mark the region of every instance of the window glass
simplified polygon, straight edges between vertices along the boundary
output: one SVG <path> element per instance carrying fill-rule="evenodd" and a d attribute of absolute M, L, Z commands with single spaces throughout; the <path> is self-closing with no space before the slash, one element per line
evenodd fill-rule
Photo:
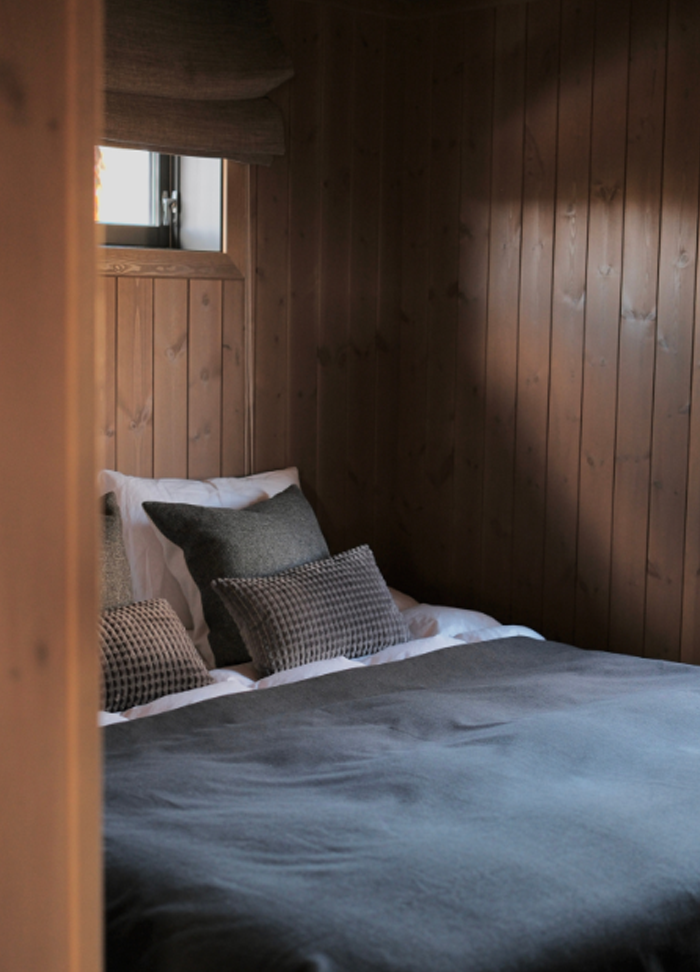
<path fill-rule="evenodd" d="M 96 195 L 96 220 L 102 223 L 153 226 L 158 224 L 158 209 L 154 176 L 157 157 L 152 152 L 137 150 L 126 150 L 100 146 L 96 151 L 95 191 Z"/>
<path fill-rule="evenodd" d="M 108 245 L 189 249 L 219 251 L 221 246 L 222 190 L 222 163 L 220 159 L 180 157 L 146 151 L 99 146 L 95 150 L 95 220 L 102 226 L 103 242 Z"/>

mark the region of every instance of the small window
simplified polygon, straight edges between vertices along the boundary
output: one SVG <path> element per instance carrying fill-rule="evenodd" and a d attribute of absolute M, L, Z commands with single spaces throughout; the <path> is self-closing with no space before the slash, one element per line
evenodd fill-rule
<path fill-rule="evenodd" d="M 220 160 L 173 156 L 144 151 L 98 146 L 95 151 L 95 220 L 104 227 L 104 242 L 109 245 L 214 250 L 221 250 L 221 193 L 222 166 Z"/>

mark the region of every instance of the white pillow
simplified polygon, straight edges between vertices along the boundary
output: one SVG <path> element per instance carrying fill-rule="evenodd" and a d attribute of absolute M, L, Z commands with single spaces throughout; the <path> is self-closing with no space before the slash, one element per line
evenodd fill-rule
<path fill-rule="evenodd" d="M 131 476 L 110 470 L 103 470 L 99 476 L 100 493 L 114 491 L 122 520 L 125 547 L 131 570 L 135 601 L 162 597 L 168 600 L 188 630 L 193 629 L 193 614 L 185 592 L 190 593 L 194 586 L 186 566 L 182 550 L 162 536 L 149 519 L 142 506 L 143 501 L 153 501 L 194 504 L 202 506 L 241 509 L 273 496 L 292 485 L 300 486 L 296 467 L 243 477 L 217 478 L 207 480 L 153 479 Z"/>
<path fill-rule="evenodd" d="M 463 634 L 492 627 L 500 626 L 498 620 L 479 611 L 421 603 L 401 611 L 415 639 L 430 637 L 440 634 L 450 637 L 459 637 Z"/>

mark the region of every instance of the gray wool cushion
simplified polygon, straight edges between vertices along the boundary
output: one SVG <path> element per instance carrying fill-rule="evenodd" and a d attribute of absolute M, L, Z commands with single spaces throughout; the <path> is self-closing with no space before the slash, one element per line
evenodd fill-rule
<path fill-rule="evenodd" d="M 213 681 L 181 622 L 168 602 L 162 598 L 133 603 L 103 612 L 99 620 L 102 684 L 102 710 L 119 712 L 169 694 L 203 686 Z"/>
<path fill-rule="evenodd" d="M 133 599 L 131 573 L 123 538 L 121 515 L 114 492 L 108 492 L 101 499 L 102 542 L 101 547 L 101 609 L 105 610 L 131 603 Z"/>
<path fill-rule="evenodd" d="M 372 654 L 383 648 L 410 640 L 411 636 L 407 624 L 396 607 L 369 547 L 366 545 L 268 577 L 242 579 L 222 578 L 213 582 L 212 587 L 235 618 L 256 668 L 267 675 L 307 663 L 340 656 L 351 658 Z"/>
<path fill-rule="evenodd" d="M 209 643 L 218 667 L 246 662 L 249 655 L 236 623 L 211 587 L 212 580 L 222 577 L 258 577 L 268 575 L 328 556 L 329 551 L 313 510 L 297 486 L 290 487 L 268 499 L 241 510 L 159 502 L 143 502 L 143 508 L 162 534 L 182 549 L 188 569 L 200 591 L 204 616 L 209 629 Z"/>

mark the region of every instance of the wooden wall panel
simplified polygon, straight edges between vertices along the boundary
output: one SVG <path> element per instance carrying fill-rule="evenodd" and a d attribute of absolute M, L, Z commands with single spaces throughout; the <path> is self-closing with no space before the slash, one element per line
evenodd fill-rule
<path fill-rule="evenodd" d="M 397 515 L 401 540 L 400 561 L 395 576 L 395 583 L 408 588 L 416 581 L 427 588 L 432 581 L 423 571 L 420 553 L 430 533 L 430 514 L 425 486 L 425 457 L 427 446 L 427 388 L 429 268 L 428 264 L 430 201 L 429 184 L 430 162 L 430 99 L 432 56 L 432 26 L 412 23 L 407 25 L 402 36 L 407 67 L 402 121 L 404 130 L 402 170 L 402 225 L 400 291 L 401 332 L 400 337 L 400 368 L 398 394 L 400 423 L 396 431 L 398 442 L 397 468 L 398 472 Z"/>
<path fill-rule="evenodd" d="M 153 279 L 128 277 L 117 280 L 117 417 L 116 462 L 117 469 L 127 474 L 148 477 L 153 474 Z"/>
<path fill-rule="evenodd" d="M 208 338 L 211 355 L 220 339 L 224 371 L 220 447 L 224 467 L 238 467 L 245 454 L 245 427 L 253 415 L 253 470 L 295 463 L 333 547 L 371 541 L 388 580 L 419 597 L 487 609 L 504 621 L 525 621 L 552 637 L 615 650 L 700 660 L 698 614 L 700 434 L 693 410 L 700 362 L 695 339 L 700 138 L 693 123 L 700 107 L 693 72 L 700 53 L 700 8 L 689 0 L 621 0 L 610 9 L 602 0 L 536 0 L 516 7 L 397 17 L 330 6 L 316 0 L 274 0 L 273 9 L 298 75 L 278 93 L 288 126 L 288 156 L 251 175 L 252 263 L 248 296 L 255 350 L 252 388 L 230 347 L 246 351 L 240 282 L 230 280 L 222 290 L 222 338 Z M 135 297 L 117 289 L 117 349 L 134 340 Z M 131 435 L 122 405 L 116 436 L 117 462 L 134 463 L 119 439 Z M 188 313 L 188 346 L 202 328 Z"/>
<path fill-rule="evenodd" d="M 154 372 L 153 376 L 154 394 L 154 450 L 153 473 L 155 477 L 169 477 L 182 478 L 187 476 L 188 466 L 187 438 L 188 422 L 188 282 L 184 279 L 159 279 L 154 281 Z"/>
<path fill-rule="evenodd" d="M 513 548 L 511 617 L 538 630 L 542 624 L 547 424 L 551 323 L 557 128 L 557 102 L 555 96 L 559 68 L 560 0 L 533 5 L 528 11 L 527 34 L 525 112 L 525 141 L 523 167 L 522 239 L 517 364 L 515 467 L 513 511 Z"/>
<path fill-rule="evenodd" d="M 331 550 L 336 551 L 344 548 L 348 522 L 347 488 L 348 484 L 348 374 L 352 184 L 351 169 L 353 136 L 353 119 L 354 69 L 356 37 L 354 12 L 334 7 L 322 7 L 322 43 L 324 47 L 324 64 L 321 123 L 323 134 L 321 170 L 321 241 L 319 290 L 320 314 L 317 356 L 319 365 L 318 380 L 317 492 L 319 513 Z"/>
<path fill-rule="evenodd" d="M 99 399 L 102 412 L 98 428 L 98 446 L 101 452 L 100 462 L 105 469 L 116 469 L 116 390 L 117 316 L 116 304 L 117 296 L 117 285 L 116 278 L 103 278 L 100 282 L 103 303 L 104 325 L 101 350 L 103 354 L 97 365 L 104 377 L 99 390 Z"/>
<path fill-rule="evenodd" d="M 296 4 L 293 9 L 292 44 L 296 51 L 295 82 L 291 88 L 289 111 L 290 125 L 288 146 L 290 174 L 289 202 L 290 222 L 289 273 L 293 283 L 289 295 L 289 428 L 288 451 L 303 472 L 303 488 L 314 499 L 317 494 L 317 348 L 318 340 L 320 297 L 321 214 L 321 87 L 318 80 L 322 68 L 321 11 L 316 4 Z"/>
<path fill-rule="evenodd" d="M 451 571 L 445 580 L 454 601 L 474 604 L 482 603 L 484 514 L 483 486 L 489 263 L 489 239 L 491 223 L 491 176 L 494 60 L 495 56 L 495 13 L 489 9 L 477 13 L 464 24 L 464 93 L 461 126 L 461 161 L 459 207 L 459 294 L 455 402 L 454 539 L 450 557 Z"/>
<path fill-rule="evenodd" d="M 192 280 L 190 284 L 190 329 L 188 370 L 189 374 L 188 423 L 188 477 L 195 479 L 202 479 L 219 476 L 221 466 L 221 405 L 222 383 L 222 281 Z"/>
<path fill-rule="evenodd" d="M 683 0 L 673 0 L 670 4 L 663 185 L 663 213 L 659 266 L 659 289 L 651 464 L 651 486 L 645 638 L 645 652 L 655 657 L 679 658 L 683 579 L 683 539 L 685 532 L 691 382 L 698 226 L 698 179 L 700 175 L 700 130 L 696 120 L 700 111 L 700 90 L 687 80 L 695 69 L 700 45 L 700 21 L 697 4 Z"/>
<path fill-rule="evenodd" d="M 288 388 L 289 234 L 289 165 L 287 157 L 275 159 L 269 167 L 260 166 L 257 170 L 256 220 L 250 231 L 255 234 L 256 265 L 249 270 L 254 274 L 255 294 L 253 300 L 256 324 L 253 335 L 256 369 L 254 411 L 253 461 L 255 469 L 270 469 L 286 465 L 289 400 Z M 290 32 L 291 7 L 283 2 L 273 6 L 276 25 L 285 46 Z M 288 119 L 289 107 L 289 86 L 285 85 L 270 94 Z"/>
<path fill-rule="evenodd" d="M 619 333 L 618 391 L 615 431 L 616 442 L 611 569 L 609 644 L 622 652 L 639 652 L 644 637 L 652 411 L 658 288 L 658 260 L 661 211 L 661 180 L 665 92 L 667 4 L 647 0 L 632 5 L 627 140 L 625 219 L 622 261 L 622 294 Z"/>
<path fill-rule="evenodd" d="M 353 206 L 349 261 L 349 280 L 362 282 L 362 286 L 350 286 L 348 309 L 349 315 L 347 363 L 347 489 L 344 546 L 353 546 L 360 542 L 374 542 L 374 446 L 377 417 L 376 380 L 376 338 L 379 277 L 379 222 L 381 210 L 381 133 L 384 78 L 384 21 L 373 15 L 358 14 L 356 18 L 355 77 L 352 112 L 351 181 L 351 199 L 363 201 Z"/>
<path fill-rule="evenodd" d="M 557 173 L 556 227 L 553 286 L 552 337 L 550 357 L 549 420 L 547 450 L 545 561 L 543 599 L 543 628 L 559 640 L 572 641 L 574 636 L 581 416 L 582 370 L 586 294 L 591 114 L 595 9 L 594 5 L 565 0 L 562 5 Z"/>
<path fill-rule="evenodd" d="M 399 426 L 399 400 L 401 316 L 400 305 L 402 217 L 401 165 L 403 148 L 402 110 L 406 65 L 403 48 L 392 29 L 384 32 L 384 66 L 381 129 L 380 202 L 378 266 L 378 294 L 376 328 L 376 399 L 373 525 L 374 549 L 377 557 L 386 569 L 395 570 L 401 556 L 401 536 L 398 528 L 397 501 L 399 487 L 397 462 L 398 448 L 396 431 Z"/>
<path fill-rule="evenodd" d="M 483 603 L 488 611 L 509 610 L 512 575 L 513 512 L 519 293 L 521 254 L 525 91 L 526 7 L 520 6 L 514 10 L 499 10 L 496 15 L 491 213 L 489 249 L 488 325 L 487 329 L 484 483 Z"/>
<path fill-rule="evenodd" d="M 426 388 L 425 499 L 428 529 L 420 547 L 418 560 L 433 597 L 439 596 L 440 589 L 432 583 L 449 565 L 453 539 L 454 483 L 454 438 L 456 379 L 456 355 L 458 335 L 459 255 L 459 212 L 453 201 L 458 198 L 461 172 L 460 144 L 462 113 L 464 62 L 463 17 L 448 16 L 435 21 L 432 38 L 432 63 L 430 92 L 431 146 L 428 190 L 430 200 L 428 250 L 424 256 L 428 273 Z"/>
<path fill-rule="evenodd" d="M 700 501 L 700 422 L 697 410 L 691 410 L 689 437 L 689 464 L 686 511 L 684 566 L 680 660 L 686 663 L 700 664 Z M 700 395 L 700 335 L 698 331 L 698 296 L 700 292 L 700 263 L 697 268 L 696 287 L 696 304 L 693 341 L 691 401 L 697 403 Z"/>
<path fill-rule="evenodd" d="M 246 462 L 247 399 L 246 392 L 246 350 L 245 281 L 227 281 L 223 283 L 222 355 L 221 476 L 243 476 L 247 471 Z"/>
<path fill-rule="evenodd" d="M 105 354 L 103 399 L 116 398 L 115 434 L 106 436 L 105 464 L 130 475 L 183 478 L 205 478 L 249 473 L 247 456 L 248 350 L 246 333 L 245 280 L 229 272 L 225 278 L 181 276 L 152 276 L 153 268 L 146 262 L 143 274 L 104 275 L 102 284 L 107 312 L 107 347 L 114 346 L 115 354 Z M 110 430 L 109 406 L 103 406 L 105 429 Z M 113 318 L 116 335 L 108 329 Z"/>
<path fill-rule="evenodd" d="M 574 637 L 579 646 L 606 647 L 609 614 L 615 436 L 614 416 L 616 411 L 623 230 L 630 17 L 629 3 L 623 1 L 611 8 L 598 7 L 597 14 L 591 136 L 591 169 L 581 427 L 581 448 L 578 519 L 577 575 Z"/>

